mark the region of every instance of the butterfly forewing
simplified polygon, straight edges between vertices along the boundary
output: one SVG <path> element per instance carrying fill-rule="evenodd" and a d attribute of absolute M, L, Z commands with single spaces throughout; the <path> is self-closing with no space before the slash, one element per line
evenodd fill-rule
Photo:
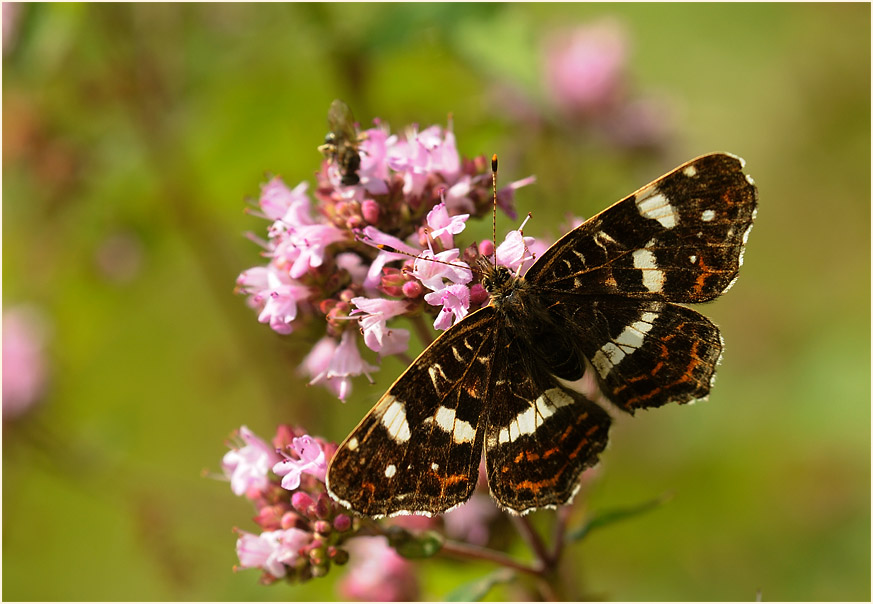
<path fill-rule="evenodd" d="M 443 334 L 419 356 L 406 372 L 400 377 L 338 449 L 329 467 L 327 483 L 330 494 L 349 508 L 371 517 L 379 517 L 407 513 L 435 514 L 444 512 L 467 500 L 476 485 L 484 435 L 481 425 L 485 414 L 483 401 L 489 400 L 496 320 L 494 308 L 486 307 L 472 314 Z"/>
<path fill-rule="evenodd" d="M 742 261 L 742 252 L 756 211 L 757 189 L 742 170 L 743 160 L 727 154 L 711 154 L 690 161 L 608 208 L 566 235 L 542 255 L 526 274 L 526 279 L 541 290 L 573 291 L 589 295 L 605 294 L 691 303 L 711 300 L 727 290 L 736 278 Z"/>

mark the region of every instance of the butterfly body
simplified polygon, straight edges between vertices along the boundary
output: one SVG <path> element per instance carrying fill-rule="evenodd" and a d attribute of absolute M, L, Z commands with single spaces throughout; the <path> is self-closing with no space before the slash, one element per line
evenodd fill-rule
<path fill-rule="evenodd" d="M 447 511 L 469 499 L 475 486 L 483 452 L 491 495 L 502 509 L 521 514 L 570 502 L 578 487 L 579 474 L 596 463 L 606 445 L 611 418 L 601 403 L 605 400 L 624 413 L 707 397 L 723 347 L 719 330 L 706 317 L 681 304 L 709 301 L 727 290 L 736 278 L 757 205 L 757 190 L 736 156 L 713 153 L 690 161 L 613 205 L 562 237 L 521 276 L 502 266 L 482 265 L 481 281 L 491 301 L 446 331 L 413 362 L 338 449 L 327 474 L 328 490 L 335 499 L 352 510 L 373 517 L 412 513 L 430 515 Z"/>

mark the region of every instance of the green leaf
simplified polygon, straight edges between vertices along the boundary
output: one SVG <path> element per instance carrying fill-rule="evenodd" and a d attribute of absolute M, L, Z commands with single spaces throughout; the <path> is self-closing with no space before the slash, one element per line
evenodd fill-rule
<path fill-rule="evenodd" d="M 661 506 L 674 497 L 672 491 L 661 495 L 655 498 L 634 506 L 611 509 L 595 514 L 590 518 L 580 527 L 570 532 L 567 538 L 567 542 L 570 543 L 582 540 L 593 530 L 640 515 Z"/>
<path fill-rule="evenodd" d="M 494 571 L 482 577 L 461 585 L 450 592 L 446 597 L 446 601 L 451 602 L 474 601 L 480 601 L 496 584 L 509 582 L 514 579 L 516 575 L 514 570 L 503 568 Z"/>
<path fill-rule="evenodd" d="M 443 539 L 440 534 L 432 531 L 421 533 L 412 533 L 399 527 L 390 527 L 385 533 L 390 546 L 392 547 L 402 556 L 409 559 L 419 559 L 433 557 L 442 547 Z"/>

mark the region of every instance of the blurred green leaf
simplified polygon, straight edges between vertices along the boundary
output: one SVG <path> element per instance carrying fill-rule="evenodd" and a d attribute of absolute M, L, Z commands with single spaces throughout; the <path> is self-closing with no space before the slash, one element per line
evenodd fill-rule
<path fill-rule="evenodd" d="M 481 601 L 494 586 L 500 583 L 507 583 L 515 578 L 516 573 L 510 569 L 501 568 L 492 572 L 485 576 L 466 583 L 452 590 L 446 597 L 445 601 L 452 602 L 475 601 Z"/>
<path fill-rule="evenodd" d="M 591 531 L 641 515 L 650 511 L 668 502 L 673 497 L 673 493 L 665 493 L 653 499 L 634 506 L 617 508 L 596 513 L 580 527 L 570 532 L 567 538 L 567 542 L 571 543 L 579 541 L 586 537 Z"/>

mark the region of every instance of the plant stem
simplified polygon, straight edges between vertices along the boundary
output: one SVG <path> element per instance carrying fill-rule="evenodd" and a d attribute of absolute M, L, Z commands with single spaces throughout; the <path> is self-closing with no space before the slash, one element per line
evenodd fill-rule
<path fill-rule="evenodd" d="M 468 559 L 485 560 L 537 577 L 541 576 L 540 570 L 517 560 L 503 553 L 491 549 L 451 540 L 447 540 L 443 542 L 440 553 L 457 558 Z"/>
<path fill-rule="evenodd" d="M 547 551 L 544 543 L 526 516 L 512 516 L 512 520 L 519 532 L 533 552 L 539 562 L 542 571 L 547 571 L 553 562 L 552 558 Z"/>
<path fill-rule="evenodd" d="M 425 323 L 423 315 L 419 314 L 410 318 L 413 327 L 424 348 L 430 345 L 434 340 L 433 333 L 430 327 Z"/>

